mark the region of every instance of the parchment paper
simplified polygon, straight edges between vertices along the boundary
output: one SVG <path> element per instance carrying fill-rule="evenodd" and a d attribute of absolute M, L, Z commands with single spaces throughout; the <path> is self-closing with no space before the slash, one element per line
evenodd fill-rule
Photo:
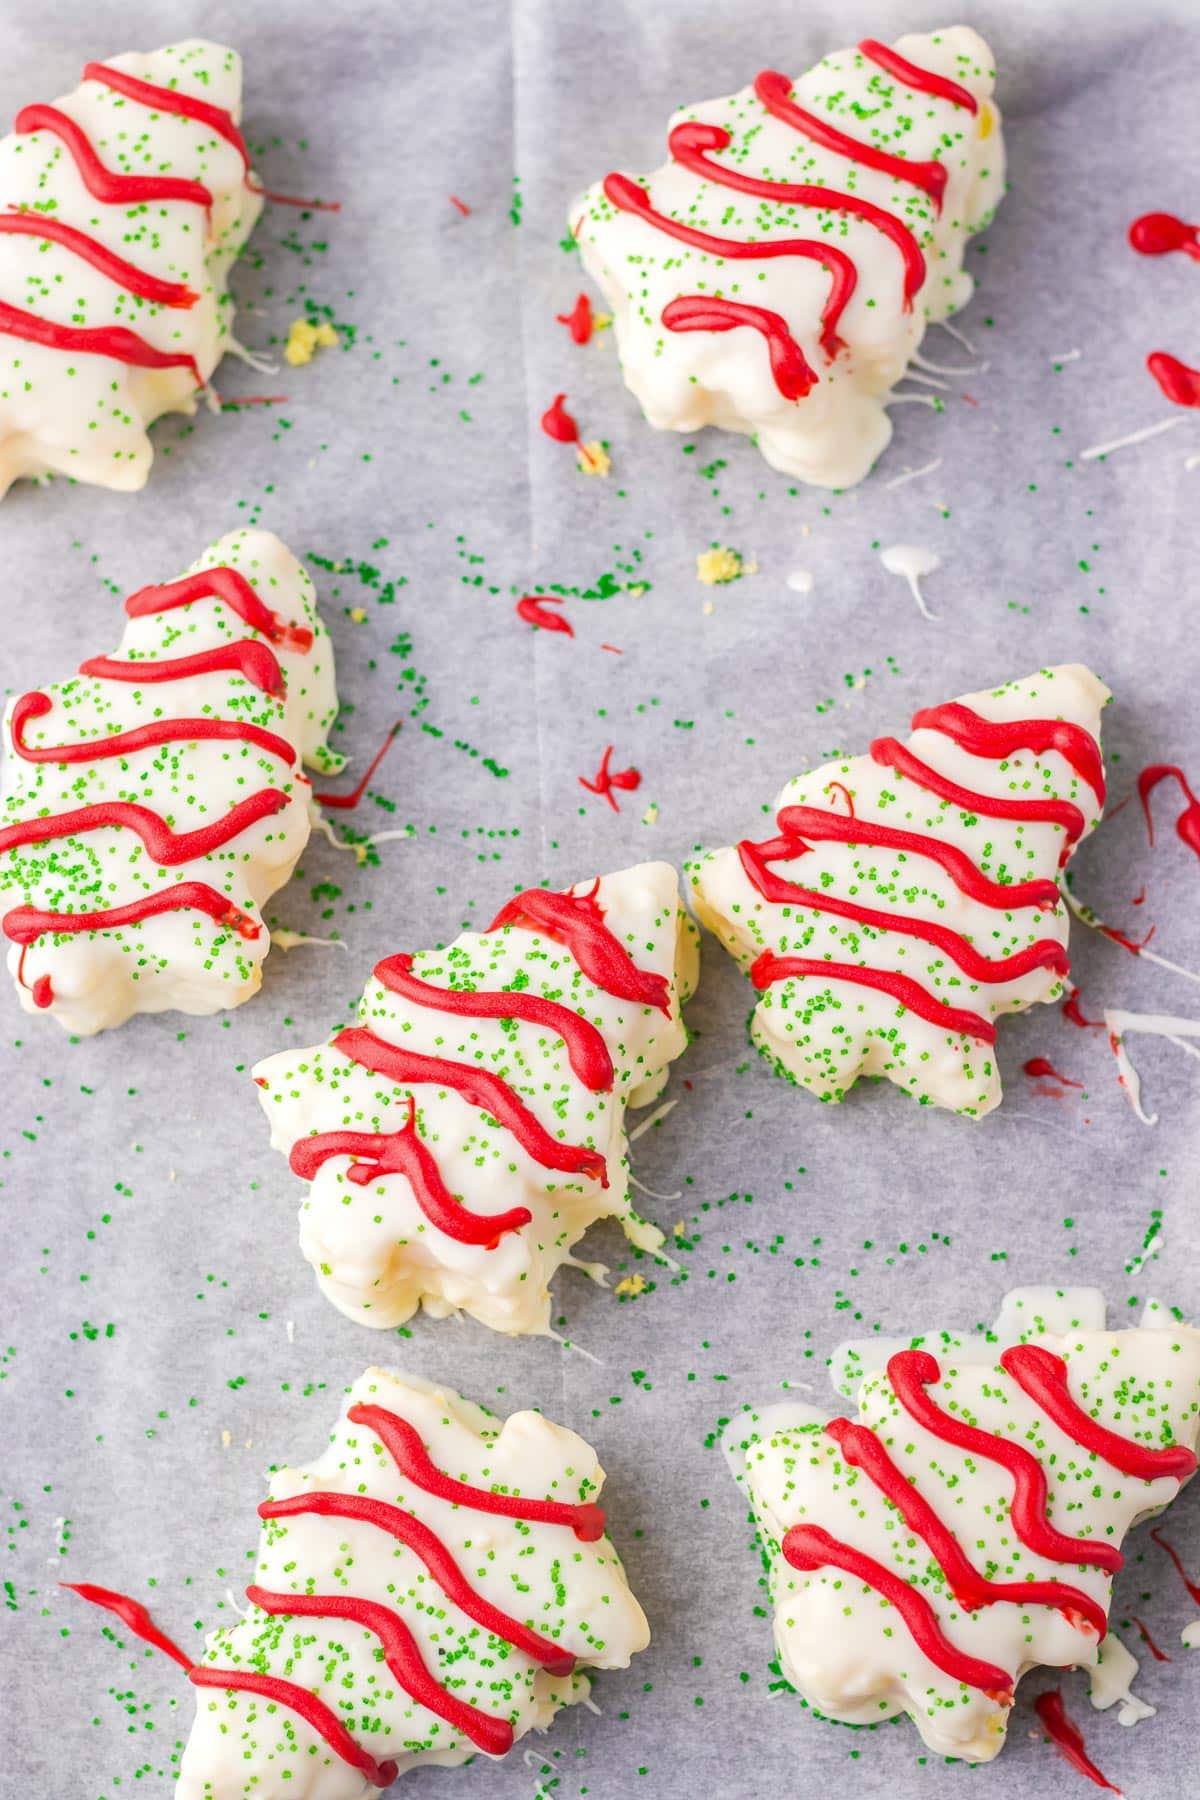
<path fill-rule="evenodd" d="M 765 65 L 799 70 L 844 41 L 951 22 L 940 6 L 523 0 L 508 11 L 451 0 L 394 7 L 70 3 L 5 11 L 0 112 L 68 90 L 85 59 L 200 32 L 245 54 L 248 134 L 267 186 L 342 201 L 340 214 L 270 207 L 237 278 L 242 339 L 270 351 L 310 300 L 342 327 L 342 348 L 269 376 L 226 362 L 221 390 L 288 400 L 157 428 L 158 462 L 141 496 L 22 485 L 0 510 L 7 688 L 35 687 L 116 641 L 118 596 L 176 573 L 222 531 L 258 519 L 311 561 L 339 655 L 345 748 L 361 765 L 398 713 L 406 727 L 357 822 L 412 832 L 364 869 L 315 838 L 275 918 L 350 946 L 272 954 L 262 996 L 226 1019 L 157 1017 L 75 1045 L 3 996 L 3 1479 L 11 1494 L 0 1790 L 15 1797 L 164 1795 L 192 1712 L 186 1683 L 55 1584 L 86 1579 L 137 1593 L 189 1648 L 241 1597 L 267 1466 L 316 1454 L 350 1380 L 373 1359 L 410 1367 L 504 1411 L 535 1404 L 596 1442 L 611 1476 L 604 1501 L 655 1638 L 639 1662 L 505 1765 L 411 1778 L 405 1793 L 502 1799 L 842 1793 L 1014 1800 L 1082 1786 L 1037 1733 L 1024 1687 L 1005 1756 L 984 1772 L 930 1759 L 908 1723 L 857 1733 L 815 1721 L 771 1673 L 771 1631 L 745 1511 L 712 1442 L 723 1417 L 798 1380 L 829 1401 L 824 1359 L 843 1336 L 986 1323 L 1014 1283 L 1092 1282 L 1132 1321 L 1150 1292 L 1200 1316 L 1196 1175 L 1200 1071 L 1170 1044 L 1134 1043 L 1156 1129 L 1133 1117 L 1104 1040 L 1046 1008 L 1000 1032 L 1006 1103 L 982 1124 L 917 1110 L 889 1087 L 828 1110 L 775 1080 L 746 1042 L 751 992 L 710 939 L 672 1113 L 634 1147 L 649 1214 L 684 1227 L 679 1278 L 634 1257 L 605 1229 L 584 1250 L 654 1285 L 626 1300 L 564 1272 L 558 1326 L 596 1359 L 450 1322 L 379 1336 L 341 1319 L 319 1297 L 294 1244 L 299 1186 L 270 1150 L 246 1066 L 266 1051 L 316 1040 L 343 1019 L 380 954 L 442 942 L 542 876 L 558 882 L 742 835 L 799 766 L 905 726 L 912 709 L 1059 659 L 1087 659 L 1116 692 L 1106 725 L 1115 812 L 1079 858 L 1075 882 L 1101 915 L 1200 967 L 1200 868 L 1173 834 L 1167 794 L 1153 851 L 1135 803 L 1116 811 L 1145 762 L 1177 761 L 1200 778 L 1195 651 L 1199 421 L 1100 463 L 1080 463 L 1083 447 L 1167 416 L 1143 360 L 1155 348 L 1199 361 L 1196 265 L 1135 258 L 1123 232 L 1148 207 L 1197 216 L 1195 10 L 979 2 L 965 12 L 997 51 L 1012 184 L 993 230 L 967 258 L 982 288 L 961 322 L 989 365 L 944 392 L 945 410 L 899 408 L 895 443 L 870 481 L 842 497 L 791 488 L 741 439 L 653 434 L 621 387 L 611 342 L 577 348 L 556 321 L 583 284 L 560 240 L 569 199 L 608 167 L 654 168 L 675 105 L 734 89 Z M 1132 1732 L 1088 1712 L 1082 1679 L 1066 1676 L 1068 1701 L 1109 1779 L 1139 1800 L 1178 1791 L 1193 1763 L 1200 1666 L 1177 1643 L 1189 1602 L 1144 1531 L 1119 1582 L 1113 1622 L 1137 1652 L 1136 1612 L 1173 1660 L 1145 1662 L 1139 1688 L 1161 1713 Z M 1088 1017 L 1106 1004 L 1200 1014 L 1196 989 L 1080 929 L 1072 951 Z M 560 389 L 588 435 L 610 443 L 612 476 L 589 482 L 536 422 Z M 876 553 L 896 541 L 936 550 L 929 625 Z M 512 611 L 519 594 L 569 588 L 576 639 L 531 632 Z M 580 787 L 607 745 L 645 778 L 616 814 Z M 715 541 L 757 558 L 758 572 L 715 592 L 696 583 L 694 556 Z M 1086 1085 L 1057 1100 L 1039 1094 L 1020 1069 L 1038 1054 Z M 1170 1534 L 1200 1571 L 1200 1487 L 1176 1507 Z M 973 360 L 937 331 L 925 353 L 947 364 Z M 1147 1271 L 1135 1263 L 1154 1225 L 1166 1249 Z"/>

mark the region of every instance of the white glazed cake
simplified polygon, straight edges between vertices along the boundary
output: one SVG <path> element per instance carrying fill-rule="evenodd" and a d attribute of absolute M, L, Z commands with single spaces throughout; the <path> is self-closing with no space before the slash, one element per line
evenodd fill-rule
<path fill-rule="evenodd" d="M 1109 1657 L 1133 1666 L 1117 1639 L 1105 1644 L 1114 1573 L 1122 1567 L 1121 1540 L 1134 1525 L 1168 1505 L 1195 1470 L 1200 1423 L 1200 1333 L 1158 1311 L 1155 1328 L 1110 1330 L 1096 1290 L 1035 1290 L 1012 1293 L 994 1332 L 975 1339 L 937 1332 L 899 1344 L 846 1345 L 834 1358 L 836 1386 L 858 1402 L 854 1421 L 791 1402 L 735 1415 L 722 1440 L 732 1469 L 748 1495 L 767 1556 L 778 1652 L 785 1678 L 823 1715 L 853 1724 L 877 1723 L 906 1712 L 935 1753 L 985 1762 L 1003 1747 L 1016 1682 L 1036 1666 L 1093 1668 Z"/>
<path fill-rule="evenodd" d="M 647 178 L 611 173 L 577 200 L 569 219 L 584 262 L 610 306 L 625 380 L 654 427 L 691 432 L 709 424 L 751 435 L 769 464 L 808 483 L 841 488 L 862 480 L 891 438 L 887 402 L 929 325 L 965 306 L 974 285 L 961 266 L 968 237 L 986 226 L 1004 189 L 1004 150 L 989 48 L 972 30 L 956 27 L 883 45 L 873 40 L 830 55 L 796 80 L 768 68 L 737 93 L 681 109 L 669 122 L 669 161 Z"/>
<path fill-rule="evenodd" d="M 886 1076 L 920 1101 L 980 1117 L 1000 1102 L 1001 1086 L 993 1049 L 996 1018 L 1059 997 L 1067 970 L 1068 914 L 1056 878 L 1077 843 L 1099 820 L 1105 793 L 1099 719 L 1109 691 L 1082 665 L 1064 665 L 915 714 L 909 739 L 878 738 L 867 755 L 831 762 L 786 784 L 776 803 L 776 835 L 703 854 L 685 867 L 696 911 L 763 993 L 751 1025 L 755 1042 L 780 1072 L 828 1102 L 841 1100 L 861 1075 Z"/>
<path fill-rule="evenodd" d="M 147 427 L 164 412 L 193 412 L 232 336 L 234 307 L 227 288 L 229 270 L 249 236 L 262 206 L 239 130 L 242 78 L 240 57 L 224 46 L 193 39 L 149 53 L 132 52 L 87 65 L 79 88 L 51 104 L 27 105 L 0 144 L 0 496 L 17 479 L 55 473 L 125 491 L 144 485 L 153 455 Z"/>
<path fill-rule="evenodd" d="M 594 1451 L 577 1435 L 528 1410 L 500 1421 L 455 1394 L 378 1367 L 355 1381 L 326 1451 L 313 1465 L 278 1470 L 272 1477 L 246 1618 L 211 1635 L 189 1677 L 198 1688 L 196 1720 L 181 1765 L 175 1800 L 368 1800 L 399 1775 L 426 1765 L 457 1766 L 476 1753 L 497 1758 L 530 1730 L 546 1730 L 560 1709 L 588 1698 L 591 1669 L 624 1668 L 650 1637 L 596 1503 L 605 1478 Z"/>
<path fill-rule="evenodd" d="M 309 836 L 314 804 L 302 764 L 334 771 L 341 761 L 325 745 L 337 709 L 333 656 L 308 573 L 273 533 L 243 529 L 215 543 L 179 581 L 143 589 L 126 600 L 127 625 L 115 654 L 85 660 L 77 675 L 10 701 L 3 726 L 5 757 L 0 793 L 0 927 L 9 943 L 8 965 L 26 1012 L 47 1011 L 72 1033 L 87 1034 L 120 1024 L 134 1013 L 172 1009 L 205 1014 L 240 1004 L 257 992 L 270 940 L 260 908 L 289 878 Z"/>
<path fill-rule="evenodd" d="M 301 1210 L 301 1246 L 327 1296 L 350 1317 L 383 1329 L 402 1323 L 420 1306 L 438 1317 L 460 1310 L 503 1332 L 540 1333 L 549 1330 L 549 1282 L 591 1222 L 615 1216 L 635 1243 L 656 1250 L 663 1238 L 630 1207 L 624 1123 L 626 1104 L 645 1104 L 659 1092 L 687 1040 L 680 1012 L 697 979 L 696 931 L 679 904 L 676 870 L 656 862 L 597 878 L 560 894 L 534 888 L 509 900 L 486 932 L 465 933 L 443 950 L 394 955 L 379 963 L 358 1008 L 357 1023 L 329 1043 L 270 1056 L 253 1070 L 275 1145 L 311 1187 Z"/>

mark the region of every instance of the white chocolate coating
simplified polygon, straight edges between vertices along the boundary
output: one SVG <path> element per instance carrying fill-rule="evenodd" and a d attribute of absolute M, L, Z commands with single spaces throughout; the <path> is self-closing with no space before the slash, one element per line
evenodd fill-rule
<path fill-rule="evenodd" d="M 801 975 L 768 986 L 754 1013 L 752 1033 L 762 1052 L 785 1074 L 824 1101 L 840 1101 L 861 1076 L 886 1076 L 920 1101 L 980 1117 L 1000 1103 L 1001 1085 L 993 1045 L 920 1016 L 892 995 L 838 978 Z M 696 912 L 747 972 L 764 951 L 890 971 L 917 981 L 937 1001 L 990 1020 L 1060 996 L 1062 980 L 1052 967 L 1034 967 L 1007 980 L 970 979 L 943 946 L 911 933 L 871 926 L 797 902 L 776 904 L 759 893 L 733 846 L 705 853 L 685 866 Z M 1067 946 L 1070 916 L 1061 902 L 1052 912 L 1027 904 L 1006 911 L 965 893 L 940 863 L 907 849 L 817 840 L 791 861 L 771 858 L 770 871 L 806 888 L 900 919 L 951 929 L 992 963 L 1048 939 Z M 847 812 L 847 794 L 859 821 L 929 836 L 962 851 L 989 879 L 1003 885 L 1057 877 L 1064 828 L 1048 821 L 1018 822 L 965 811 L 865 755 L 823 765 L 787 784 L 775 804 Z M 1100 816 L 1097 795 L 1055 748 L 1038 755 L 1023 749 L 1000 760 L 971 754 L 937 729 L 920 729 L 904 742 L 921 761 L 960 787 L 1008 800 L 1067 800 L 1081 811 L 1088 831 Z M 1064 665 L 960 700 L 987 721 L 1058 718 L 1083 728 L 1099 744 L 1101 711 L 1110 693 L 1083 665 Z"/>
<path fill-rule="evenodd" d="M 116 174 L 171 176 L 203 184 L 213 195 L 211 214 L 191 200 L 107 203 L 91 195 L 64 143 L 48 129 L 0 139 L 0 208 L 47 212 L 158 279 L 183 284 L 199 297 L 191 308 L 172 307 L 132 293 L 62 243 L 0 233 L 0 301 L 61 325 L 132 330 L 159 351 L 190 353 L 206 383 L 231 341 L 235 309 L 227 287 L 230 269 L 253 229 L 264 202 L 249 185 L 238 149 L 205 123 L 156 110 L 91 80 L 52 103 L 86 134 L 102 163 Z M 128 492 L 143 487 L 154 455 L 147 429 L 162 413 L 196 411 L 196 383 L 190 369 L 130 367 L 111 357 L 38 345 L 0 331 L 0 496 L 16 479 L 54 473 Z M 177 88 L 241 117 L 242 59 L 229 48 L 193 39 L 148 53 L 131 52 L 107 59 L 109 66 L 156 86 Z"/>
<path fill-rule="evenodd" d="M 516 1738 L 549 1727 L 559 1709 L 587 1698 L 590 1668 L 622 1668 L 650 1642 L 647 1624 L 609 1539 L 582 1543 L 567 1526 L 515 1520 L 450 1503 L 423 1490 L 401 1474 L 371 1430 L 345 1417 L 355 1402 L 394 1410 L 415 1428 L 437 1467 L 478 1487 L 571 1503 L 596 1500 L 605 1479 L 594 1452 L 581 1437 L 528 1410 L 501 1422 L 462 1398 L 408 1376 L 372 1367 L 354 1385 L 324 1453 L 310 1466 L 277 1470 L 269 1482 L 272 1500 L 327 1490 L 363 1495 L 401 1507 L 435 1531 L 479 1595 L 578 1657 L 575 1674 L 553 1677 L 521 1650 L 490 1634 L 449 1600 L 411 1548 L 364 1520 L 304 1515 L 266 1521 L 252 1580 L 271 1592 L 352 1594 L 399 1612 L 430 1672 L 460 1699 L 512 1724 Z M 245 1620 L 210 1635 L 202 1662 L 226 1668 L 251 1666 L 308 1688 L 332 1707 L 351 1734 L 378 1761 L 395 1758 L 401 1774 L 425 1765 L 457 1766 L 478 1751 L 461 1733 L 408 1696 L 379 1657 L 379 1639 L 357 1623 L 335 1619 L 272 1617 L 253 1604 Z M 184 1755 L 175 1800 L 368 1800 L 381 1791 L 333 1753 L 324 1739 L 296 1714 L 243 1693 L 198 1689 L 196 1720 Z"/>
<path fill-rule="evenodd" d="M 4 722 L 5 761 L 0 789 L 0 826 L 78 809 L 103 801 L 131 802 L 149 809 L 180 834 L 211 824 L 255 792 L 273 786 L 289 796 L 283 809 L 251 823 L 220 849 L 164 869 L 130 828 L 114 825 L 0 852 L 0 912 L 26 907 L 58 913 L 90 913 L 127 905 L 181 882 L 202 882 L 216 889 L 259 927 L 251 938 L 197 910 L 179 909 L 116 928 L 40 936 L 26 948 L 10 942 L 7 960 L 23 1009 L 36 1015 L 33 986 L 48 976 L 54 996 L 48 1010 L 67 1031 L 84 1036 L 122 1023 L 134 1013 L 175 1009 L 200 1015 L 239 1005 L 257 992 L 270 940 L 260 909 L 289 878 L 309 836 L 314 804 L 301 764 L 331 770 L 341 762 L 325 745 L 337 708 L 332 647 L 317 612 L 312 582 L 304 568 L 275 535 L 258 529 L 233 532 L 215 544 L 186 573 L 226 564 L 241 573 L 271 610 L 314 634 L 310 649 L 272 643 L 287 686 L 281 698 L 262 691 L 237 670 L 195 673 L 176 680 L 146 684 L 78 674 L 43 689 L 53 706 L 23 728 L 30 748 L 97 740 L 165 719 L 232 718 L 264 728 L 295 748 L 292 765 L 246 741 L 179 740 L 84 762 L 31 762 L 13 749 L 13 700 Z M 264 637 L 217 598 L 203 598 L 173 609 L 128 619 L 115 658 L 153 663 Z"/>
<path fill-rule="evenodd" d="M 768 1554 L 778 1650 L 786 1679 L 823 1715 L 849 1723 L 876 1723 L 907 1712 L 932 1751 L 975 1761 L 989 1761 L 1003 1747 L 1009 1714 L 983 1691 L 952 1679 L 919 1649 L 898 1613 L 875 1589 L 831 1566 L 805 1572 L 784 1561 L 780 1546 L 787 1529 L 802 1523 L 821 1526 L 916 1586 L 956 1648 L 1007 1670 L 1014 1683 L 1036 1666 L 1098 1668 L 1103 1652 L 1095 1633 L 1050 1605 L 999 1601 L 970 1613 L 956 1601 L 934 1555 L 861 1469 L 844 1464 L 822 1413 L 809 1406 L 775 1406 L 760 1414 L 748 1408 L 726 1427 L 724 1446 L 733 1471 L 747 1493 Z M 1066 1360 L 1071 1394 L 1097 1423 L 1150 1448 L 1173 1442 L 1195 1450 L 1200 1436 L 1200 1331 L 1170 1321 L 1166 1329 L 1049 1331 L 1059 1320 L 1036 1317 L 1047 1290 L 1031 1290 L 1025 1331 L 998 1329 L 981 1340 L 936 1333 L 904 1341 L 933 1353 L 942 1371 L 929 1396 L 975 1425 L 1031 1450 L 1048 1474 L 1050 1522 L 1069 1535 L 1117 1546 L 1132 1527 L 1173 1500 L 1182 1484 L 1171 1476 L 1137 1479 L 1079 1448 L 997 1364 L 1000 1351 L 1013 1342 L 1037 1342 Z M 996 1581 L 1060 1580 L 1081 1589 L 1108 1613 L 1112 1577 L 1097 1566 L 1053 1563 L 1024 1545 L 1009 1519 L 1014 1481 L 1005 1469 L 935 1436 L 900 1407 L 882 1366 L 894 1346 L 873 1342 L 837 1352 L 835 1363 L 862 1356 L 857 1420 L 873 1429 L 916 1492 L 931 1504 L 977 1569 Z M 1114 1638 L 1103 1646 L 1127 1686 L 1130 1669 Z M 1123 1697 L 1119 1689 L 1099 1692 L 1099 1705 Z M 1090 1291 L 1082 1296 L 1084 1317 L 1092 1311 Z"/>
<path fill-rule="evenodd" d="M 585 265 L 611 309 L 625 381 L 654 427 L 690 433 L 708 425 L 751 435 L 772 467 L 817 486 L 843 488 L 864 478 L 891 438 L 887 401 L 930 324 L 965 306 L 974 285 L 962 266 L 967 238 L 986 226 L 1003 192 L 1005 167 L 1000 115 L 993 101 L 992 55 L 984 40 L 963 26 L 903 39 L 894 46 L 907 60 L 950 78 L 978 98 L 977 114 L 936 95 L 912 92 L 853 48 L 832 53 L 794 82 L 795 103 L 844 132 L 904 160 L 943 162 L 948 180 L 940 213 L 922 188 L 829 150 L 769 113 L 750 86 L 728 96 L 682 109 L 670 123 L 695 120 L 723 128 L 733 141 L 710 159 L 756 179 L 826 187 L 881 206 L 908 226 L 926 260 L 925 277 L 906 310 L 901 251 L 877 225 L 854 215 L 749 196 L 671 160 L 643 180 L 657 211 L 719 237 L 767 241 L 802 236 L 834 244 L 852 256 L 859 280 L 837 330 L 845 346 L 831 361 L 819 339 L 831 278 L 822 263 L 788 256 L 754 260 L 723 258 L 665 235 L 645 219 L 614 207 L 598 182 L 571 208 L 570 221 Z M 765 339 L 750 325 L 715 333 L 666 329 L 663 309 L 676 298 L 699 294 L 738 301 L 779 314 L 819 380 L 802 399 L 785 398 L 773 376 Z"/>
<path fill-rule="evenodd" d="M 493 1248 L 457 1241 L 426 1218 L 404 1173 L 385 1173 L 361 1187 L 347 1180 L 351 1157 L 333 1156 L 320 1167 L 300 1211 L 300 1245 L 327 1296 L 348 1316 L 379 1328 L 394 1327 L 420 1307 L 440 1318 L 460 1309 L 502 1333 L 544 1333 L 550 1328 L 550 1280 L 592 1222 L 615 1216 L 633 1241 L 654 1250 L 663 1239 L 631 1209 L 625 1154 L 625 1107 L 654 1099 L 687 1041 L 680 1009 L 695 987 L 698 965 L 695 928 L 680 907 L 676 871 L 659 862 L 603 876 L 596 893 L 607 926 L 641 968 L 669 983 L 670 1013 L 615 997 L 587 977 L 566 945 L 518 925 L 460 936 L 447 949 L 419 954 L 412 973 L 427 984 L 492 991 L 509 987 L 552 998 L 597 1026 L 611 1054 L 615 1074 L 611 1093 L 592 1092 L 571 1068 L 562 1038 L 536 1023 L 460 1016 L 402 998 L 371 979 L 358 1009 L 358 1023 L 404 1049 L 480 1067 L 501 1078 L 555 1139 L 601 1151 L 610 1183 L 545 1167 L 487 1113 L 456 1092 L 429 1082 L 413 1084 L 418 1137 L 435 1153 L 441 1179 L 472 1212 L 494 1214 L 522 1205 L 533 1215 L 529 1225 L 505 1233 Z M 404 1127 L 410 1089 L 370 1072 L 328 1044 L 269 1056 L 254 1069 L 275 1147 L 286 1154 L 306 1136 L 344 1130 L 384 1133 Z"/>

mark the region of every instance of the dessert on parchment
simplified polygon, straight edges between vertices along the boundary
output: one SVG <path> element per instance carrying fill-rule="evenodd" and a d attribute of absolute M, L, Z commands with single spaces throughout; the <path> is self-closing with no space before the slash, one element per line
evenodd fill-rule
<path fill-rule="evenodd" d="M 773 834 L 702 854 L 685 867 L 695 910 L 745 970 L 761 994 L 751 1025 L 753 1039 L 780 1072 L 825 1101 L 840 1101 L 861 1076 L 885 1076 L 920 1101 L 979 1117 L 1000 1103 L 1001 1087 L 994 1051 L 997 1017 L 1057 998 L 1068 970 L 1068 916 L 1056 878 L 1081 838 L 1097 824 L 1106 797 L 1099 722 L 1109 691 L 1082 665 L 1065 665 L 915 713 L 909 738 L 879 737 L 866 755 L 830 762 L 787 783 L 777 799 Z"/>
<path fill-rule="evenodd" d="M 253 1070 L 274 1143 L 310 1188 L 301 1210 L 300 1245 L 326 1295 L 348 1316 L 383 1329 L 402 1323 L 420 1306 L 437 1317 L 460 1310 L 507 1334 L 549 1331 L 551 1278 L 592 1222 L 615 1216 L 633 1242 L 653 1252 L 663 1238 L 631 1209 L 626 1161 L 625 1109 L 656 1097 L 687 1040 L 680 1010 L 697 982 L 696 930 L 680 906 L 676 871 L 656 862 L 580 883 L 563 893 L 534 888 L 509 899 L 486 931 L 465 933 L 443 950 L 389 955 L 376 966 L 352 1025 L 323 1045 L 271 1055 Z"/>
<path fill-rule="evenodd" d="M 852 1724 L 877 1723 L 904 1712 L 938 1754 L 985 1762 L 1003 1748 L 1016 1683 L 1030 1669 L 1123 1663 L 1127 1681 L 1134 1661 L 1115 1638 L 1105 1643 L 1114 1574 L 1122 1567 L 1121 1541 L 1134 1524 L 1168 1506 L 1195 1470 L 1200 1421 L 1200 1333 L 1156 1309 L 1153 1328 L 1108 1330 L 1102 1296 L 1092 1290 L 1032 1289 L 1010 1294 L 995 1330 L 973 1339 L 937 1332 L 905 1342 L 848 1344 L 834 1358 L 835 1385 L 859 1408 L 854 1419 L 793 1402 L 735 1415 L 723 1437 L 731 1468 L 748 1495 L 768 1560 L 776 1643 L 785 1677 L 820 1714 Z"/>
<path fill-rule="evenodd" d="M 190 39 L 149 53 L 133 52 L 86 64 L 79 87 L 51 104 L 26 105 L 0 144 L 0 496 L 16 479 L 55 473 L 125 491 L 143 486 L 154 456 L 147 429 L 164 412 L 193 412 L 232 336 L 234 308 L 226 283 L 262 207 L 240 130 L 242 59 L 230 48 Z"/>
<path fill-rule="evenodd" d="M 1004 151 L 989 48 L 971 29 L 956 27 L 886 45 L 870 39 L 830 55 L 798 79 L 769 68 L 733 95 L 682 108 L 669 122 L 668 161 L 647 178 L 611 172 L 576 201 L 569 219 L 584 262 L 611 309 L 625 381 L 655 427 L 691 432 L 709 424 L 751 435 L 769 464 L 808 483 L 841 488 L 863 479 L 891 437 L 888 400 L 930 323 L 942 321 L 967 303 L 974 285 L 961 266 L 968 238 L 987 224 L 1004 190 Z"/>
<path fill-rule="evenodd" d="M 337 708 L 333 656 L 308 573 L 277 537 L 262 530 L 242 530 L 215 543 L 180 580 L 141 589 L 125 602 L 126 628 L 115 654 L 88 657 L 74 676 L 12 699 L 5 714 L 0 802 L 0 928 L 9 945 L 8 965 L 26 1012 L 48 1011 L 71 1033 L 88 1035 L 143 1012 L 172 1009 L 201 1014 L 237 1006 L 257 992 L 270 939 L 260 908 L 290 876 L 308 838 L 313 814 L 310 785 L 301 764 L 334 771 L 342 761 L 325 746 Z"/>

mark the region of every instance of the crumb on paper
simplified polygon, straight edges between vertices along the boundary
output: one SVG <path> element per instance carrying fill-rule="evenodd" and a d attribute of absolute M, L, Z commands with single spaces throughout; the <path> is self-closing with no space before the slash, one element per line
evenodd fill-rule
<path fill-rule="evenodd" d="M 676 1222 L 672 1228 L 672 1235 L 677 1240 L 682 1239 L 686 1234 L 686 1224 L 685 1220 L 681 1219 Z"/>
<path fill-rule="evenodd" d="M 745 575 L 755 573 L 758 566 L 755 561 L 745 561 L 739 552 L 729 547 L 715 547 L 697 555 L 696 562 L 697 579 L 705 585 L 721 585 L 730 583 Z"/>
<path fill-rule="evenodd" d="M 335 347 L 339 341 L 335 327 L 326 320 L 317 325 L 307 318 L 298 318 L 290 325 L 284 353 L 288 365 L 301 366 L 311 362 L 318 348 Z"/>
<path fill-rule="evenodd" d="M 657 823 L 659 815 L 659 809 L 656 803 L 651 803 L 642 816 L 642 823 L 646 825 L 653 825 Z"/>
<path fill-rule="evenodd" d="M 593 332 L 601 332 L 611 328 L 613 321 L 611 313 L 593 313 L 592 318 L 592 324 Z"/>
<path fill-rule="evenodd" d="M 227 1449 L 232 1445 L 232 1433 L 227 1429 L 223 1429 L 221 1433 L 221 1442 L 223 1447 Z"/>
<path fill-rule="evenodd" d="M 611 468 L 611 460 L 604 446 L 599 440 L 581 443 L 577 446 L 577 460 L 581 472 L 589 476 L 607 477 Z"/>
<path fill-rule="evenodd" d="M 705 616 L 711 616 L 715 611 L 715 602 L 709 599 L 704 602 L 702 611 Z"/>
<path fill-rule="evenodd" d="M 627 585 L 626 590 L 632 597 L 637 598 L 643 597 L 647 590 L 646 583 L 632 583 Z"/>
<path fill-rule="evenodd" d="M 366 609 L 360 606 L 356 606 L 350 610 L 349 616 L 354 623 L 359 624 L 364 623 L 367 618 L 367 614 Z"/>
<path fill-rule="evenodd" d="M 615 1286 L 614 1293 L 619 1296 L 631 1296 L 636 1297 L 646 1290 L 647 1283 L 645 1277 L 639 1273 L 624 1278 Z"/>

